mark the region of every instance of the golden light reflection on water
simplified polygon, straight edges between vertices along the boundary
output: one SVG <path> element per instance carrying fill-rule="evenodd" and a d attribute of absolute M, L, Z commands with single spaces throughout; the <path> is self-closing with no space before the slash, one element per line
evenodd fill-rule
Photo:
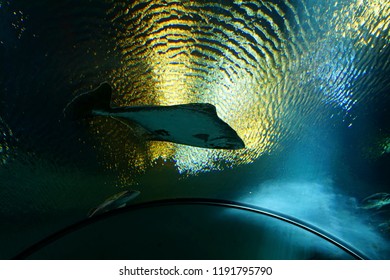
<path fill-rule="evenodd" d="M 353 2 L 349 5 L 347 5 L 334 16 L 338 18 L 341 14 L 352 19 L 351 21 L 347 22 L 345 26 L 340 25 L 336 26 L 339 31 L 343 32 L 343 35 L 349 37 L 356 39 L 358 44 L 367 46 L 368 45 L 372 47 L 377 47 L 376 40 L 380 38 L 384 39 L 387 45 L 390 39 L 389 26 L 390 28 L 390 1 L 386 0 L 358 0 Z"/>
<path fill-rule="evenodd" d="M 14 136 L 12 131 L 0 116 L 0 167 L 6 164 L 9 159 L 11 155 L 15 153 L 13 150 L 12 143 L 10 142 L 17 142 L 17 140 Z"/>
<path fill-rule="evenodd" d="M 122 66 L 112 71 L 110 79 L 116 88 L 114 101 L 118 106 L 141 104 L 169 105 L 196 102 L 207 102 L 215 105 L 219 116 L 237 131 L 246 144 L 246 149 L 235 151 L 210 150 L 160 142 L 150 142 L 146 144 L 133 145 L 134 137 L 123 135 L 116 138 L 116 151 L 108 151 L 113 160 L 119 157 L 125 158 L 129 168 L 145 169 L 158 159 L 174 161 L 178 171 L 192 173 L 252 162 L 261 155 L 278 151 L 283 140 L 299 133 L 300 126 L 309 119 L 313 122 L 328 117 L 324 114 L 315 114 L 318 109 L 329 105 L 349 111 L 360 98 L 350 85 L 348 89 L 341 84 L 364 78 L 363 74 L 367 65 L 359 68 L 359 62 L 354 54 L 369 43 L 374 47 L 380 44 L 382 49 L 388 47 L 389 35 L 389 2 L 376 0 L 368 1 L 357 0 L 342 4 L 337 2 L 327 5 L 315 5 L 305 1 L 296 6 L 293 2 L 275 3 L 271 1 L 207 1 L 115 1 L 109 14 L 116 29 L 117 50 L 121 53 Z M 105 142 L 112 142 L 112 138 L 103 140 L 103 147 Z M 107 132 L 112 130 L 112 126 L 105 126 Z M 370 42 L 368 36 L 374 37 Z"/>

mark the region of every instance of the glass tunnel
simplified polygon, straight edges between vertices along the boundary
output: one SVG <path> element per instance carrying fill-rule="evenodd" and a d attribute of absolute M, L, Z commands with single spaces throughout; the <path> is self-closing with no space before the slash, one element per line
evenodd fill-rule
<path fill-rule="evenodd" d="M 204 1 L 200 0 L 96 0 L 26 1 L 0 0 L 0 259 L 373 259 L 390 259 L 390 2 L 386 0 L 297 1 L 293 0 Z"/>

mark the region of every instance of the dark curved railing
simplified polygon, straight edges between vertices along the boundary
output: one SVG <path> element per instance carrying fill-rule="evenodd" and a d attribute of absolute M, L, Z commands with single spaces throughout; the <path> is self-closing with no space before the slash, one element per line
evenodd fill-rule
<path fill-rule="evenodd" d="M 113 210 L 109 212 L 83 220 L 67 227 L 47 237 L 21 252 L 13 259 L 25 259 L 44 247 L 66 235 L 93 223 L 110 217 L 117 214 L 145 208 L 178 205 L 203 205 L 237 209 L 267 216 L 283 221 L 312 233 L 329 242 L 341 249 L 354 258 L 361 260 L 368 259 L 368 257 L 345 242 L 323 230 L 299 219 L 271 210 L 260 207 L 242 203 L 227 200 L 203 198 L 178 198 L 174 199 L 168 199 L 158 200 L 136 204 L 133 204 L 123 208 Z"/>

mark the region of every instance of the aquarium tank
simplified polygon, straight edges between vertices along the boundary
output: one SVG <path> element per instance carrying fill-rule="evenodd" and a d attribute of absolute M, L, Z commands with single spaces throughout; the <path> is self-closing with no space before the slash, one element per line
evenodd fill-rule
<path fill-rule="evenodd" d="M 355 259 L 390 259 L 390 0 L 247 0 L 63 0 L 55 1 L 0 0 L 0 259 Z"/>

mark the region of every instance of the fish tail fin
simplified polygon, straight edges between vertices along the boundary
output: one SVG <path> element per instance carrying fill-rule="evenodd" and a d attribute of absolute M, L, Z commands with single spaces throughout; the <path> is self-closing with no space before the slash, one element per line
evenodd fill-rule
<path fill-rule="evenodd" d="M 101 110 L 110 111 L 110 104 L 111 100 L 112 90 L 111 86 L 107 82 L 103 82 L 98 88 L 83 94 L 76 96 L 72 101 L 68 103 L 64 110 L 64 117 L 74 120 L 82 119 L 92 117 L 92 110 Z"/>

